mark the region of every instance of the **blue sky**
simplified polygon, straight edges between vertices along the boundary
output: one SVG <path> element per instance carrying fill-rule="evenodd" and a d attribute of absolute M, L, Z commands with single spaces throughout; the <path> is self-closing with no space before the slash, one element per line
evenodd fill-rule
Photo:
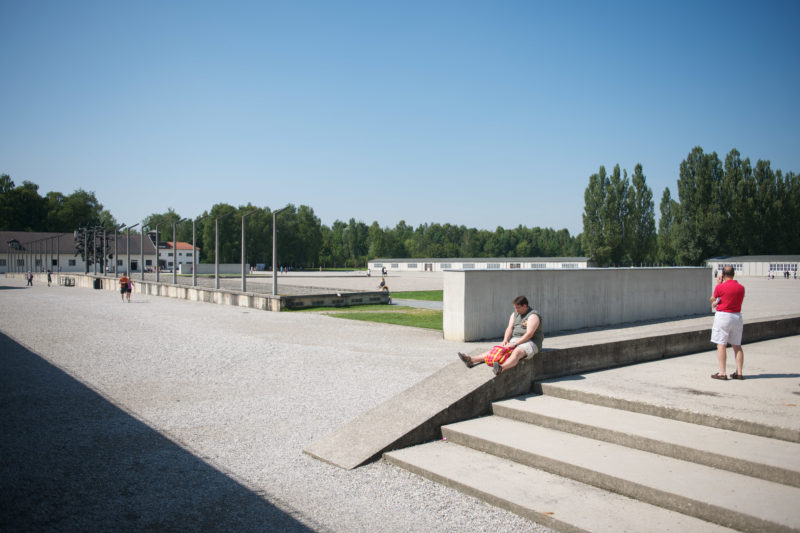
<path fill-rule="evenodd" d="M 582 231 L 583 192 L 600 165 L 629 169 L 641 162 L 657 208 L 666 186 L 675 198 L 679 164 L 695 145 L 724 157 L 733 147 L 752 160 L 770 159 L 773 169 L 800 172 L 798 84 L 800 64 L 796 34 L 800 21 L 800 1 L 726 2 L 346 1 L 35 1 L 0 0 L 0 173 L 39 184 L 41 192 L 91 190 L 119 222 L 132 223 L 171 207 L 184 217 L 195 217 L 219 202 L 277 208 L 289 203 L 310 205 L 325 224 L 350 218 L 392 227 L 402 219 L 414 226 L 431 221 L 490 229 L 523 225 Z"/>

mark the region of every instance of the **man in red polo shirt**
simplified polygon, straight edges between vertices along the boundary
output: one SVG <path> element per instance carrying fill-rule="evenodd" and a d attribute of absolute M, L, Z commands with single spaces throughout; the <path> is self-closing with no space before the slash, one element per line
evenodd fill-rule
<path fill-rule="evenodd" d="M 715 312 L 715 317 L 712 329 L 711 342 L 716 343 L 720 372 L 712 375 L 714 379 L 726 380 L 726 356 L 727 344 L 730 343 L 735 355 L 737 370 L 729 376 L 733 379 L 743 379 L 743 360 L 742 339 L 743 323 L 741 313 L 741 308 L 745 293 L 745 288 L 734 279 L 734 267 L 725 265 L 710 300 Z"/>

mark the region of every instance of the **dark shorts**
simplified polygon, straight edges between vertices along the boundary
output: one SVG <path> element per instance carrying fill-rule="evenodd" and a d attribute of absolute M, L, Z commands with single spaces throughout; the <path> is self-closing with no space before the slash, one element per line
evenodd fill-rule
<path fill-rule="evenodd" d="M 124 294 L 129 291 L 128 290 L 126 286 L 121 286 L 120 289 L 120 293 L 123 294 Z"/>

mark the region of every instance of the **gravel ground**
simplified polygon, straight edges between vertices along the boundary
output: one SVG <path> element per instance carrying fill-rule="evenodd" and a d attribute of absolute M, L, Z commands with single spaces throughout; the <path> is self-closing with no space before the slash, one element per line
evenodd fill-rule
<path fill-rule="evenodd" d="M 37 284 L 27 289 L 23 280 L 0 278 L 0 415 L 1 531 L 156 530 L 160 531 L 451 531 L 492 532 L 549 531 L 531 522 L 380 461 L 349 472 L 308 457 L 301 450 L 320 437 L 452 362 L 455 352 L 472 346 L 444 341 L 439 332 L 352 321 L 305 313 L 274 313 L 136 294 L 128 305 L 112 292 Z"/>

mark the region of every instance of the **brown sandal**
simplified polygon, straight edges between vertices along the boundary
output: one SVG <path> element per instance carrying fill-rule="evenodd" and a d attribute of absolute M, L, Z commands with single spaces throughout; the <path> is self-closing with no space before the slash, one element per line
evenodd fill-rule
<path fill-rule="evenodd" d="M 726 380 L 729 378 L 724 374 L 722 374 L 716 373 L 711 375 L 711 378 L 721 380 Z"/>
<path fill-rule="evenodd" d="M 744 376 L 735 372 L 731 374 L 730 373 L 730 378 L 733 379 L 743 380 L 744 378 Z"/>

